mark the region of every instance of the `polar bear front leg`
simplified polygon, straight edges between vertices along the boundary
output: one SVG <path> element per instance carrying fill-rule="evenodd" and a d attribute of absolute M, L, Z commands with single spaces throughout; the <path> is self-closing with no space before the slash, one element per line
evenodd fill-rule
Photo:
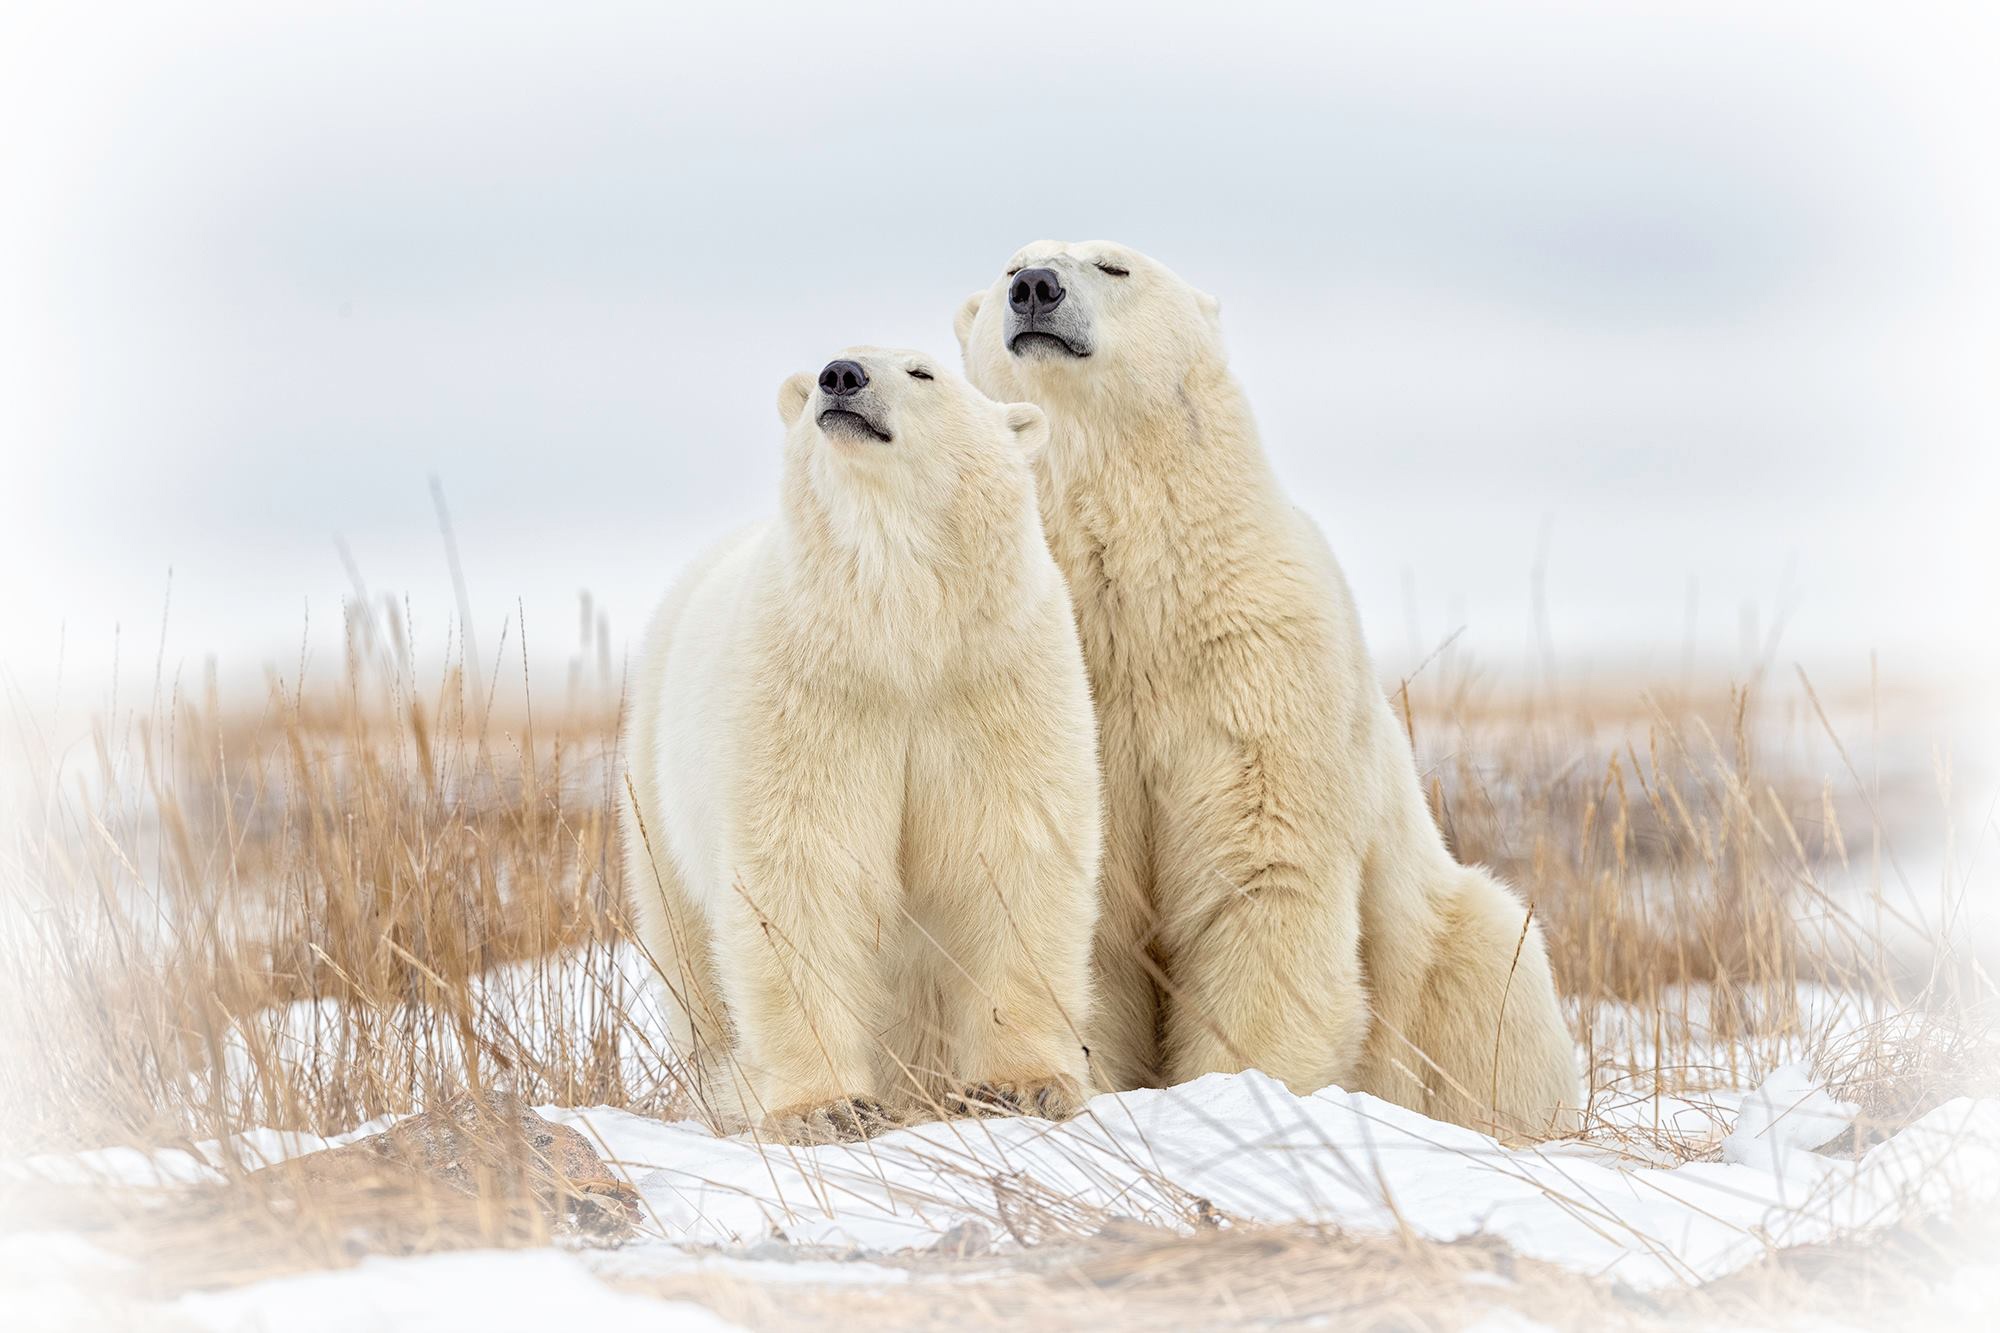
<path fill-rule="evenodd" d="M 1154 903 L 1151 801 L 1127 746 L 1122 748 L 1115 716 L 1107 716 L 1103 731 L 1104 753 L 1105 844 L 1100 881 L 1100 908 L 1094 950 L 1095 1008 L 1089 1043 L 1092 1070 L 1100 1087 L 1118 1091 L 1159 1086 L 1162 1078 L 1160 1035 L 1163 996 L 1159 984 L 1162 973 L 1156 953 L 1158 928 Z"/>
<path fill-rule="evenodd" d="M 735 1058 L 750 1091 L 749 1113 L 781 1136 L 809 1140 L 861 1138 L 890 1120 L 871 1082 L 884 1017 L 893 1007 L 882 950 L 898 938 L 900 882 L 896 858 L 902 798 L 901 764 L 890 761 L 894 746 L 848 719 L 808 717 L 788 724 L 787 734 L 757 749 L 765 760 L 749 783 L 739 827 L 738 873 L 714 904 L 718 970 L 736 1032 Z"/>
<path fill-rule="evenodd" d="M 1360 957 L 1361 858 L 1327 808 L 1334 785 L 1321 770 L 1324 762 L 1293 738 L 1263 734 L 1225 738 L 1212 735 L 1207 744 L 1184 744 L 1178 765 L 1156 791 L 1156 885 L 1166 972 L 1165 1064 L 1170 1085 L 1209 1073 L 1259 1068 L 1303 1095 L 1335 1083 L 1351 1087 L 1370 1023 Z"/>
<path fill-rule="evenodd" d="M 1091 1011 L 1090 959 L 1097 904 L 1096 878 L 1100 844 L 1098 785 L 1088 713 L 1081 705 L 1066 726 L 1052 706 L 994 708 L 989 705 L 944 722 L 939 733 L 912 753 L 909 889 L 911 905 L 934 951 L 953 1080 L 950 1109 L 1066 1118 L 1080 1109 L 1092 1091 L 1086 1045 Z"/>

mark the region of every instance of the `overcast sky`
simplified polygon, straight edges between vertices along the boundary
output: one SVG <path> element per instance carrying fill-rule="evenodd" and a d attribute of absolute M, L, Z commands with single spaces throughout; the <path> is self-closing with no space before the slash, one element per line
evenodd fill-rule
<path fill-rule="evenodd" d="M 255 683 L 266 661 L 294 660 L 308 607 L 330 668 L 349 551 L 373 593 L 408 594 L 422 632 L 442 637 L 452 598 L 427 477 L 447 493 L 487 645 L 519 601 L 546 666 L 571 651 L 578 589 L 595 590 L 618 649 L 692 550 L 775 503 L 777 382 L 854 342 L 912 345 L 955 358 L 950 313 L 1027 239 L 1110 237 L 1148 251 L 1222 299 L 1225 332 L 1282 478 L 1330 534 L 1384 663 L 1406 662 L 1461 625 L 1470 648 L 1498 663 L 1526 649 L 1538 552 L 1558 652 L 1677 669 L 1691 624 L 1702 655 L 1733 667 L 1784 618 L 1780 654 L 1828 671 L 1995 667 L 2000 190 L 1993 34 L 1974 6 L 1839 8 L 1473 4 L 1210 4 L 680 6 L 214 5 L 9 9 L 0 40 L 0 668 L 27 684 L 108 671 L 118 624 L 124 658 L 152 663 L 171 568 L 168 669 L 218 655 L 225 678 Z"/>

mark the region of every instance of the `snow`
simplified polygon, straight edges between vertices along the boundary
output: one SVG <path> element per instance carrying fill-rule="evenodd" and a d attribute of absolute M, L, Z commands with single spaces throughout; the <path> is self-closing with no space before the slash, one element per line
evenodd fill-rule
<path fill-rule="evenodd" d="M 1435 1240 L 1490 1233 L 1531 1257 L 1645 1289 L 1720 1277 L 1780 1245 L 1801 1244 L 1900 1219 L 1906 1206 L 1941 1213 L 1966 1200 L 2000 1196 L 2000 1101 L 1962 1099 L 1941 1106 L 1856 1162 L 1796 1151 L 1748 1162 L 1696 1162 L 1670 1169 L 1637 1166 L 1577 1145 L 1509 1150 L 1475 1131 L 1436 1122 L 1370 1096 L 1331 1089 L 1303 1099 L 1255 1072 L 1208 1076 L 1177 1088 L 1099 1097 L 1077 1121 L 1059 1127 L 1033 1120 L 951 1122 L 898 1131 L 863 1145 L 764 1151 L 743 1139 L 718 1139 L 693 1124 L 668 1125 L 612 1109 L 544 1112 L 590 1134 L 637 1184 L 662 1246 L 745 1243 L 777 1229 L 799 1244 L 891 1251 L 922 1245 L 967 1216 L 992 1217 L 1039 1187 L 1085 1206 L 1162 1223 L 1186 1217 L 1196 1197 L 1228 1216 L 1267 1222 L 1306 1221 L 1386 1234 L 1400 1224 Z"/>
<path fill-rule="evenodd" d="M 67 1154 L 50 1154 L 0 1161 L 0 1182 L 26 1180 L 68 1185 L 117 1184 L 142 1187 L 160 1187 L 211 1182 L 222 1178 L 216 1164 L 233 1155 L 250 1170 L 370 1136 L 389 1128 L 398 1117 L 374 1118 L 341 1135 L 325 1136 L 257 1128 L 232 1137 L 227 1144 L 212 1139 L 191 1149 L 161 1149 L 147 1152 L 125 1146 Z"/>
<path fill-rule="evenodd" d="M 726 1333 L 737 1328 L 698 1304 L 658 1300 L 624 1292 L 599 1280 L 576 1254 L 549 1249 L 460 1251 L 419 1257 L 370 1259 L 353 1269 L 272 1279 L 218 1292 L 198 1292 L 181 1297 L 172 1311 L 198 1329 L 258 1331 L 281 1328 L 290 1333 L 341 1333 L 390 1328 L 477 1330 L 481 1333 L 546 1333 L 553 1329 L 615 1327 L 624 1320 L 643 1321 L 639 1326 L 693 1333 Z"/>
<path fill-rule="evenodd" d="M 0 1311 L 4 1311 L 6 1327 L 11 1331 L 118 1328 L 133 1325 L 127 1306 L 115 1295 L 118 1285 L 132 1274 L 133 1264 L 74 1234 L 17 1232 L 0 1236 Z"/>
<path fill-rule="evenodd" d="M 616 1251 L 551 1249 L 374 1260 L 354 1268 L 181 1297 L 171 1312 L 194 1328 L 454 1326 L 543 1328 L 644 1311 L 650 1322 L 696 1329 L 725 1327 L 704 1311 L 622 1291 L 602 1281 L 711 1270 L 763 1281 L 898 1283 L 910 1274 L 865 1257 L 925 1247 L 969 1217 L 1032 1239 L 1038 1215 L 1030 1201 L 1045 1191 L 1085 1210 L 1184 1227 L 1202 1200 L 1226 1217 L 1269 1222 L 1305 1221 L 1382 1234 L 1401 1226 L 1438 1241 L 1484 1232 L 1534 1258 L 1645 1290 L 1721 1277 L 1770 1251 L 2000 1199 L 2000 1100 L 1957 1099 L 1937 1108 L 1855 1161 L 1810 1152 L 1845 1126 L 1852 1113 L 1813 1082 L 1803 1065 L 1785 1065 L 1745 1099 L 1718 1160 L 1661 1166 L 1579 1142 L 1509 1150 L 1480 1134 L 1339 1088 L 1300 1098 L 1262 1074 L 1212 1075 L 1176 1088 L 1101 1096 L 1068 1125 L 1026 1119 L 955 1121 L 906 1128 L 863 1144 L 792 1148 L 712 1135 L 695 1122 L 667 1123 L 609 1107 L 541 1111 L 584 1132 L 642 1193 L 643 1238 Z M 225 1144 L 151 1154 L 120 1150 L 7 1164 L 4 1175 L 156 1183 L 214 1178 Z M 0 1271 L 32 1269 L 45 1304 L 56 1272 L 71 1268 L 85 1283 L 109 1261 L 81 1244 L 17 1237 L 0 1250 Z M 256 1131 L 226 1145 L 249 1161 L 273 1161 L 380 1129 L 373 1124 L 334 1139 Z"/>
<path fill-rule="evenodd" d="M 1766 1160 L 1781 1171 L 1784 1157 L 1794 1151 L 1810 1151 L 1825 1145 L 1851 1126 L 1860 1107 L 1836 1099 L 1812 1077 L 1808 1063 L 1799 1061 L 1778 1068 L 1741 1103 L 1735 1128 L 1721 1144 L 1724 1161 L 1751 1166 Z"/>

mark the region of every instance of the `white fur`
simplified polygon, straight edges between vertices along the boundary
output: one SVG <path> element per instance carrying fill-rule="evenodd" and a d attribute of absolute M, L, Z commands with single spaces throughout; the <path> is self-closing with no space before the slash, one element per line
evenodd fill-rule
<path fill-rule="evenodd" d="M 1091 1044 L 1101 1081 L 1118 1088 L 1181 1081 L 1208 1071 L 1260 1067 L 1302 1093 L 1333 1084 L 1370 1091 L 1433 1115 L 1514 1134 L 1566 1129 L 1579 1102 L 1574 1059 L 1538 930 L 1513 894 L 1485 871 L 1456 864 L 1429 816 L 1406 739 L 1375 679 L 1349 592 L 1322 536 L 1281 494 L 1223 350 L 1215 302 L 1151 259 L 1115 244 L 1042 242 L 1025 247 L 1007 267 L 1053 267 L 1067 289 L 1068 316 L 1087 319 L 1089 357 L 1011 353 L 1005 345 L 1008 275 L 964 302 L 956 321 L 970 380 L 990 395 L 1033 400 L 1049 414 L 1051 438 L 1038 463 L 1041 507 L 1051 547 L 1070 584 L 1098 710 L 1108 821 L 1097 961 L 1100 1006 Z"/>
<path fill-rule="evenodd" d="M 778 402 L 786 428 L 781 514 L 703 556 L 669 593 L 647 634 L 626 732 L 633 798 L 624 809 L 628 891 L 678 1022 L 674 1041 L 715 1121 L 799 1134 L 851 1099 L 932 1106 L 968 1085 L 989 1084 L 1030 1109 L 1066 1114 L 1083 1096 L 1100 818 L 1093 719 L 1068 594 L 1040 532 L 1029 457 L 1047 433 L 1042 413 L 1030 404 L 996 405 L 919 353 L 858 347 L 841 355 L 864 365 L 887 443 L 828 434 L 817 422 L 830 401 L 806 375 L 786 381 Z"/>

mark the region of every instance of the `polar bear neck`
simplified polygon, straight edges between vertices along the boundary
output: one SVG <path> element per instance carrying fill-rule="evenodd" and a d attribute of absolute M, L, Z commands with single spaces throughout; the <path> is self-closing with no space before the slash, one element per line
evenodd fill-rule
<path fill-rule="evenodd" d="M 1044 522 L 1055 532 L 1080 510 L 1120 509 L 1129 514 L 1168 515 L 1167 525 L 1116 524 L 1125 538 L 1173 542 L 1201 529 L 1260 526 L 1271 512 L 1278 490 L 1244 394 L 1224 363 L 1208 362 L 1191 367 L 1171 393 L 1122 394 L 1043 402 L 1050 419 L 1051 441 L 1037 462 Z"/>
<path fill-rule="evenodd" d="M 1060 589 L 1060 577 L 1044 550 L 1028 477 L 975 471 L 958 477 L 947 495 L 913 507 L 910 495 L 814 484 L 807 468 L 794 468 L 787 480 L 782 517 L 783 619 L 811 656 L 904 689 L 920 689 L 956 676 L 978 673 L 1039 609 L 1049 583 Z"/>
<path fill-rule="evenodd" d="M 1105 698 L 1124 697 L 1132 678 L 1163 670 L 1222 633 L 1243 605 L 1264 595 L 1252 584 L 1285 574 L 1268 553 L 1292 549 L 1294 519 L 1263 454 L 1247 404 L 1225 366 L 1198 366 L 1174 391 L 1149 400 L 1129 398 L 1124 410 L 1074 413 L 1050 407 L 1051 442 L 1042 455 L 1040 501 L 1051 552 L 1067 581 L 1093 679 Z"/>

